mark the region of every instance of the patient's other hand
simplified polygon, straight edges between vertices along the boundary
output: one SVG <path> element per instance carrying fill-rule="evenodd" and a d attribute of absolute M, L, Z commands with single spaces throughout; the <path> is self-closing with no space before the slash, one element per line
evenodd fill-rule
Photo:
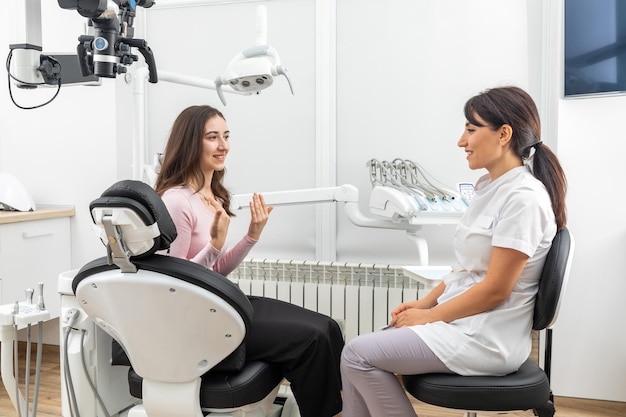
<path fill-rule="evenodd" d="M 271 206 L 266 206 L 264 198 L 261 194 L 254 193 L 252 201 L 250 203 L 250 207 L 251 219 L 247 235 L 254 240 L 259 240 L 261 234 L 269 218 L 269 215 L 274 208 Z"/>
<path fill-rule="evenodd" d="M 208 200 L 210 205 L 215 209 L 215 215 L 210 229 L 211 245 L 216 249 L 220 250 L 223 248 L 226 238 L 230 222 L 230 218 L 220 203 L 213 198 Z"/>

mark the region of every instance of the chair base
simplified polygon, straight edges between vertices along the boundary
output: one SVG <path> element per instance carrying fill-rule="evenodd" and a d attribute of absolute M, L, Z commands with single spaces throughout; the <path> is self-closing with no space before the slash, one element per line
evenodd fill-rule
<path fill-rule="evenodd" d="M 218 412 L 204 413 L 204 416 L 209 417 L 258 417 L 259 415 L 257 411 L 253 410 L 249 413 L 237 411 L 236 413 L 226 413 Z M 139 405 L 132 408 L 125 417 L 149 417 L 144 408 L 143 405 Z M 282 414 L 283 408 L 279 405 L 274 404 L 268 411 L 263 417 L 286 417 Z"/>
<path fill-rule="evenodd" d="M 202 376 L 202 380 L 199 389 L 199 406 L 203 409 L 233 409 L 259 402 L 268 397 L 271 392 L 277 390 L 283 379 L 282 372 L 278 366 L 264 362 L 254 361 L 246 363 L 240 371 L 228 372 L 210 372 Z M 143 379 L 130 367 L 128 374 L 128 380 L 131 395 L 136 398 L 143 399 Z"/>
<path fill-rule="evenodd" d="M 268 397 L 256 404 L 253 404 L 239 408 L 231 409 L 202 409 L 202 416 L 209 417 L 300 417 L 300 413 L 290 388 L 282 383 L 277 389 L 271 392 Z M 139 404 L 119 415 L 119 417 L 150 417 L 146 411 L 144 404 Z"/>
<path fill-rule="evenodd" d="M 535 408 L 533 411 L 537 417 L 552 417 L 554 416 L 556 411 L 555 408 L 552 396 L 551 394 L 551 399 L 542 407 Z"/>

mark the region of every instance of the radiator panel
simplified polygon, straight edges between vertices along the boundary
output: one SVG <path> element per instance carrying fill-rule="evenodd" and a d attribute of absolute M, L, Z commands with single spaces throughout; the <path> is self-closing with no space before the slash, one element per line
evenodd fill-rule
<path fill-rule="evenodd" d="M 359 335 L 372 332 L 387 324 L 390 317 L 390 311 L 403 301 L 415 300 L 418 296 L 418 283 L 404 275 L 401 266 L 374 264 L 317 262 L 311 261 L 247 259 L 227 277 L 239 286 L 245 294 L 278 299 L 330 316 L 339 322 L 347 340 Z"/>

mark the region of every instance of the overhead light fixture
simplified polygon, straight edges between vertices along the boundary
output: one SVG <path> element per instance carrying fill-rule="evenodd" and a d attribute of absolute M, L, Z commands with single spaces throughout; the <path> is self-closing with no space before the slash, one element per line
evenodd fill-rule
<path fill-rule="evenodd" d="M 283 75 L 287 80 L 292 94 L 294 94 L 293 86 L 287 68 L 282 65 L 277 51 L 271 46 L 267 45 L 267 12 L 265 6 L 261 5 L 257 7 L 257 39 L 255 45 L 240 52 L 229 63 L 223 75 L 218 76 L 215 81 L 215 87 L 222 104 L 226 106 L 226 100 L 221 86 L 227 86 L 236 91 L 246 94 L 258 93 L 272 85 L 276 76 Z"/>

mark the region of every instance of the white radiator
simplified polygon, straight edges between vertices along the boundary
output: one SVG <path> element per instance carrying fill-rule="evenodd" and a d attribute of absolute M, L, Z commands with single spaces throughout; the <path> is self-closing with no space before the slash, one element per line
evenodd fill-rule
<path fill-rule="evenodd" d="M 418 283 L 403 274 L 401 267 L 391 265 L 285 260 L 247 259 L 227 277 L 238 285 L 245 294 L 268 297 L 285 301 L 328 315 L 339 322 L 347 340 L 361 334 L 369 333 L 387 324 L 390 318 L 390 311 L 403 301 L 414 300 L 418 298 Z"/>

